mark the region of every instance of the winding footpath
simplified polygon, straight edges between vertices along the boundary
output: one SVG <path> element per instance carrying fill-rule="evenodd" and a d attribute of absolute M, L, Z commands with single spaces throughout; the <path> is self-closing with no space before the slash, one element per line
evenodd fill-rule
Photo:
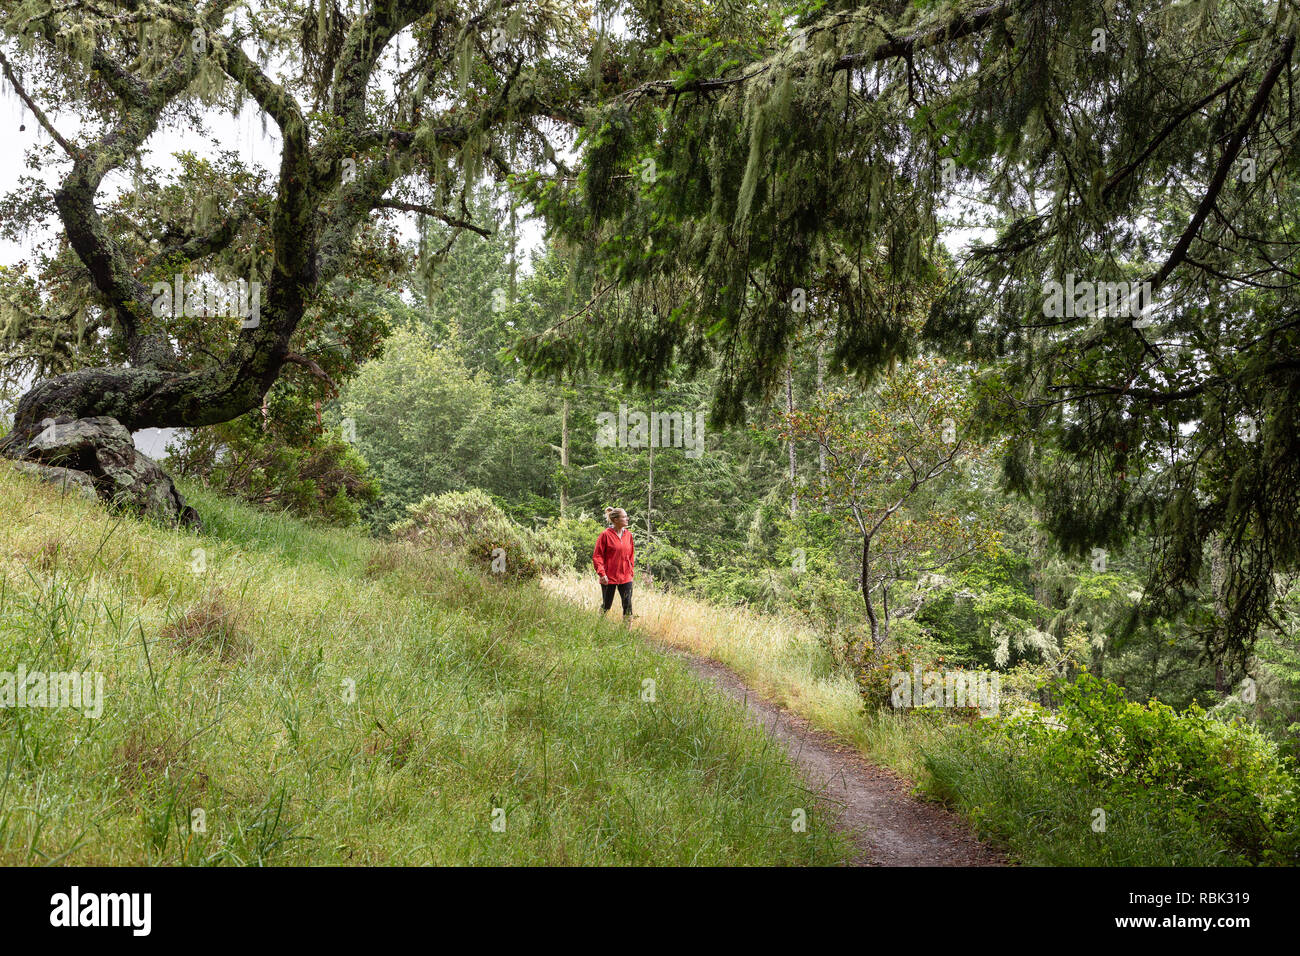
<path fill-rule="evenodd" d="M 839 812 L 837 825 L 849 834 L 858 849 L 852 865 L 869 866 L 1006 866 L 1006 860 L 997 851 L 978 840 L 958 818 L 941 807 L 912 797 L 907 781 L 865 761 L 857 751 L 837 741 L 833 735 L 813 728 L 806 720 L 757 695 L 732 671 L 723 665 L 655 641 L 653 646 L 683 659 L 695 673 L 747 707 L 750 717 L 783 746 L 807 781 L 811 792 Z"/>

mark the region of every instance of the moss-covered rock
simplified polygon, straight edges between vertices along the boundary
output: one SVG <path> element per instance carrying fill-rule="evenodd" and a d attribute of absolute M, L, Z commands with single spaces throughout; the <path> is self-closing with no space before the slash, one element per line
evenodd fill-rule
<path fill-rule="evenodd" d="M 28 440 L 8 450 L 25 470 L 37 472 L 42 478 L 95 493 L 100 499 L 112 505 L 171 526 L 198 527 L 199 519 L 194 509 L 188 506 L 170 478 L 153 460 L 136 449 L 130 432 L 113 417 L 100 416 L 77 419 L 69 417 L 50 418 L 41 422 L 42 429 Z"/>

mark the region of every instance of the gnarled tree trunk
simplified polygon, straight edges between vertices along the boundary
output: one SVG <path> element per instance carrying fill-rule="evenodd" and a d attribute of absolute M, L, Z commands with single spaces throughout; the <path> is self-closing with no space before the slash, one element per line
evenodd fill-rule
<path fill-rule="evenodd" d="M 494 23 L 485 11 L 456 14 L 419 0 L 379 0 L 357 15 L 338 20 L 342 38 L 322 70 L 324 103 L 336 126 L 313 139 L 291 80 L 281 84 L 245 53 L 228 4 L 200 8 L 147 2 L 137 19 L 92 13 L 92 29 L 120 32 L 123 46 L 129 50 L 147 13 L 183 39 L 161 63 L 146 64 L 143 56 L 114 58 L 110 43 L 88 45 L 86 84 L 105 100 L 104 125 L 84 124 L 84 141 L 60 133 L 23 78 L 0 53 L 3 75 L 72 164 L 52 198 L 69 246 L 79 259 L 107 322 L 119 332 L 125 362 L 121 367 L 83 368 L 39 382 L 19 399 L 12 431 L 0 443 L 0 455 L 29 464 L 26 470 L 68 481 L 64 467 L 87 476 L 72 483 L 137 512 L 187 524 L 197 520 L 160 468 L 133 448 L 131 432 L 144 428 L 198 427 L 226 422 L 259 407 L 290 355 L 290 343 L 313 297 L 340 273 L 354 254 L 353 237 L 374 209 L 415 211 L 485 235 L 489 231 L 448 212 L 456 198 L 445 191 L 433 206 L 387 195 L 422 164 L 443 171 L 458 149 L 478 150 L 467 169 L 487 158 L 503 176 L 508 171 L 496 143 L 485 142 L 484 131 L 540 114 L 567 120 L 564 107 L 515 90 L 523 66 L 499 50 L 484 51 L 474 34 L 490 31 Z M 279 128 L 278 179 L 269 203 L 251 203 L 204 233 L 185 223 L 168 223 L 148 256 L 138 257 L 102 217 L 94 202 L 107 174 L 133 166 L 166 112 L 187 104 L 215 66 Z M 226 354 L 176 354 L 174 331 L 150 321 L 154 301 L 146 279 L 175 262 L 200 263 L 230 247 L 244 223 L 256 217 L 268 227 L 271 259 L 267 273 L 255 277 L 264 290 L 256 322 L 246 322 Z M 430 28 L 420 39 L 428 71 L 406 104 L 367 105 L 374 75 L 392 39 L 422 19 Z M 498 86 L 470 108 L 439 110 L 421 120 L 417 93 L 461 54 L 478 49 Z M 30 38 L 45 56 L 57 57 L 70 19 L 88 15 L 54 7 L 25 20 Z"/>

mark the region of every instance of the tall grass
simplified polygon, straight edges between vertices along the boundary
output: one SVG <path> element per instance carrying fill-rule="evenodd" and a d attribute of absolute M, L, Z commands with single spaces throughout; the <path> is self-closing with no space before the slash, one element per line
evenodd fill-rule
<path fill-rule="evenodd" d="M 845 860 L 850 850 L 809 797 L 783 754 L 734 705 L 703 686 L 681 663 L 647 647 L 621 629 L 525 586 L 505 586 L 412 549 L 262 513 L 191 487 L 186 490 L 206 522 L 203 535 L 175 532 L 119 517 L 0 466 L 0 670 L 91 670 L 105 674 L 105 706 L 98 720 L 67 709 L 0 708 L 0 862 L 11 864 L 828 864 Z M 810 813 L 807 833 L 790 830 L 795 807 Z"/>
<path fill-rule="evenodd" d="M 888 767 L 912 781 L 918 793 L 959 811 L 979 835 L 1003 846 L 1015 860 L 1042 865 L 1198 865 L 1241 864 L 1244 859 L 1211 823 L 1214 808 L 1201 807 L 1194 798 L 1153 791 L 1121 796 L 1103 787 L 1082 785 L 1035 753 L 1012 746 L 995 721 L 964 721 L 887 709 L 865 710 L 851 674 L 837 666 L 823 640 L 792 621 L 742 608 L 720 608 L 683 594 L 642 587 L 635 594 L 636 627 L 653 640 L 728 664 L 759 692 L 843 738 L 875 763 Z M 594 605 L 598 589 L 593 578 L 568 575 L 545 580 L 547 590 L 577 605 Z"/>
<path fill-rule="evenodd" d="M 827 729 L 852 737 L 861 730 L 861 703 L 853 678 L 836 664 L 824 643 L 812 632 L 787 619 L 752 611 L 745 607 L 718 607 L 685 594 L 638 586 L 634 598 L 637 630 L 654 640 L 727 664 L 764 696 L 798 712 Z M 545 578 L 544 588 L 576 605 L 595 606 L 600 591 L 593 576 L 565 575 Z"/>

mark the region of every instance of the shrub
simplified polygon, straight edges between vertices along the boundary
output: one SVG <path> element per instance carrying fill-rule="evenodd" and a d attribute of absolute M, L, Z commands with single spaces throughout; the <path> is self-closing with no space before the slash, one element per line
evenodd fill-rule
<path fill-rule="evenodd" d="M 724 606 L 747 605 L 760 609 L 766 609 L 771 591 L 770 585 L 758 572 L 750 569 L 724 565 L 703 571 L 695 581 L 695 590 L 709 603 Z"/>
<path fill-rule="evenodd" d="M 545 532 L 563 548 L 566 559 L 566 566 L 579 571 L 593 571 L 592 554 L 597 537 L 604 530 L 605 524 L 584 513 L 576 517 L 568 516 L 555 519 L 546 526 Z"/>
<path fill-rule="evenodd" d="M 690 580 L 699 570 L 699 563 L 691 552 L 663 541 L 656 541 L 645 545 L 637 553 L 637 566 L 646 570 L 656 582 L 669 585 L 678 585 Z"/>
<path fill-rule="evenodd" d="M 1126 701 L 1122 688 L 1084 672 L 1074 683 L 1058 685 L 1059 707 L 1049 722 L 1036 709 L 1008 719 L 1004 727 L 1010 738 L 1023 744 L 1037 762 L 1052 769 L 1068 785 L 1103 795 L 1114 805 L 1168 820 L 1177 827 L 1201 833 L 1252 863 L 1295 863 L 1300 861 L 1300 809 L 1294 765 L 1279 753 L 1277 744 L 1250 725 L 1212 720 L 1196 704 L 1180 712 L 1155 700 L 1145 705 Z"/>
<path fill-rule="evenodd" d="M 345 526 L 359 522 L 361 507 L 379 497 L 379 486 L 363 457 L 335 430 L 290 439 L 264 429 L 256 416 L 246 415 L 222 425 L 195 430 L 169 447 L 168 465 L 177 476 L 197 478 L 223 492 L 275 510 L 286 510 L 297 516 Z"/>
<path fill-rule="evenodd" d="M 396 537 L 448 554 L 458 555 L 474 566 L 512 580 L 533 579 L 543 574 L 556 573 L 570 562 L 567 545 L 554 535 L 525 528 L 516 524 L 481 490 L 473 489 L 469 491 L 427 496 L 417 504 L 408 506 L 410 517 L 393 525 L 391 530 Z"/>
<path fill-rule="evenodd" d="M 865 709 L 872 710 L 892 707 L 892 688 L 894 674 L 901 672 L 906 673 L 912 671 L 913 659 L 909 647 L 888 647 L 878 650 L 867 641 L 854 672 Z"/>

